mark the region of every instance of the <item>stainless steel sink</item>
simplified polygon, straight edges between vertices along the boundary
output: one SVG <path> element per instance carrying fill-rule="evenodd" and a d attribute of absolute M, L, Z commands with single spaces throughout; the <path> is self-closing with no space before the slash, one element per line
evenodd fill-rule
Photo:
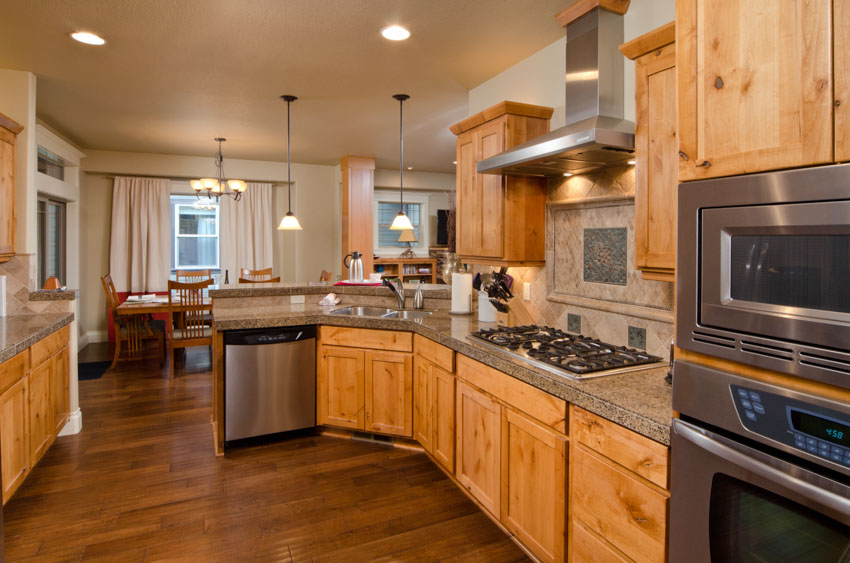
<path fill-rule="evenodd" d="M 365 317 L 385 317 L 388 315 L 394 315 L 398 312 L 393 309 L 377 307 L 356 306 L 352 307 L 344 307 L 330 311 L 330 314 L 335 315 Z"/>
<path fill-rule="evenodd" d="M 433 314 L 429 311 L 413 310 L 403 310 L 401 311 L 394 311 L 390 313 L 383 315 L 384 318 L 391 318 L 403 320 L 415 320 L 425 318 Z"/>

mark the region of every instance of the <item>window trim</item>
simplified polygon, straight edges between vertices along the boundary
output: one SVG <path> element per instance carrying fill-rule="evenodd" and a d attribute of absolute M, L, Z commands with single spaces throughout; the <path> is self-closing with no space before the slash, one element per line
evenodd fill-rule
<path fill-rule="evenodd" d="M 173 231 L 172 250 L 174 258 L 174 269 L 171 271 L 182 270 L 220 270 L 221 264 L 221 240 L 220 205 L 215 205 L 215 219 L 216 235 L 202 234 L 180 234 L 179 229 L 180 207 L 194 208 L 195 204 L 190 202 L 188 198 L 183 202 L 183 196 L 176 196 L 172 195 L 170 202 L 174 209 L 173 216 Z M 217 242 L 216 264 L 204 265 L 182 265 L 179 261 L 179 240 L 182 238 L 215 238 Z"/>
<path fill-rule="evenodd" d="M 61 211 L 58 215 L 58 227 L 59 237 L 56 250 L 59 256 L 59 270 L 55 275 L 63 285 L 67 285 L 67 244 L 68 240 L 67 219 L 67 202 L 45 194 L 37 193 L 36 216 L 37 239 L 36 268 L 39 287 L 43 286 L 48 276 L 43 276 L 46 264 L 45 248 L 46 238 L 46 221 L 43 229 L 39 228 L 40 203 L 45 205 L 56 204 Z"/>
<path fill-rule="evenodd" d="M 378 211 L 379 203 L 398 203 L 400 195 L 398 191 L 376 189 L 373 193 L 373 252 L 385 256 L 398 256 L 408 249 L 407 245 L 396 247 L 379 246 L 379 216 Z M 405 191 L 405 203 L 420 204 L 420 237 L 416 244 L 411 243 L 410 247 L 419 256 L 428 257 L 430 234 L 429 196 L 424 194 L 409 193 Z"/>

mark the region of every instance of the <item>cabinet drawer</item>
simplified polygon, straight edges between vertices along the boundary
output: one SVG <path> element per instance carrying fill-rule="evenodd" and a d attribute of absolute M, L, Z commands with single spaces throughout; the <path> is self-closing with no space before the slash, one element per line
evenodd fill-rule
<path fill-rule="evenodd" d="M 640 476 L 663 488 L 667 488 L 668 474 L 668 447 L 661 444 L 580 408 L 572 406 L 571 437 L 575 440 Z"/>
<path fill-rule="evenodd" d="M 502 401 L 515 407 L 521 411 L 530 414 L 543 423 L 563 433 L 567 431 L 566 425 L 567 405 L 565 401 L 549 394 L 499 371 L 462 355 L 457 355 L 457 366 L 458 376 Z"/>
<path fill-rule="evenodd" d="M 0 365 L 0 393 L 3 392 L 25 375 L 28 368 L 28 351 L 23 351 Z"/>
<path fill-rule="evenodd" d="M 449 373 L 454 373 L 454 351 L 431 340 L 416 334 L 414 337 L 414 349 L 415 353 Z"/>
<path fill-rule="evenodd" d="M 320 341 L 326 345 L 353 347 L 375 350 L 387 350 L 407 352 L 412 352 L 412 333 L 406 332 L 327 326 L 321 326 L 319 332 Z"/>
<path fill-rule="evenodd" d="M 69 342 L 70 332 L 70 328 L 66 326 L 42 339 L 30 347 L 30 368 L 34 369 L 60 350 Z"/>
<path fill-rule="evenodd" d="M 572 448 L 571 515 L 636 561 L 645 562 L 665 562 L 667 504 L 669 495 L 661 493 L 618 466 L 606 461 L 587 450 L 579 444 Z"/>
<path fill-rule="evenodd" d="M 580 522 L 574 519 L 571 523 L 570 530 L 570 560 L 574 562 L 589 563 L 631 563 L 632 561 L 589 530 Z"/>

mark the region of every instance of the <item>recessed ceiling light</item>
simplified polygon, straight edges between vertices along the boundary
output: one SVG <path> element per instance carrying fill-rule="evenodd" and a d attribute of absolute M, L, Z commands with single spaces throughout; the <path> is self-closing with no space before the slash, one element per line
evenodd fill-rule
<path fill-rule="evenodd" d="M 396 25 L 392 25 L 384 28 L 381 31 L 382 36 L 388 40 L 399 41 L 404 40 L 410 37 L 410 32 L 406 29 L 400 26 Z"/>
<path fill-rule="evenodd" d="M 407 169 L 409 170 L 413 170 L 413 167 L 412 166 L 408 166 Z"/>
<path fill-rule="evenodd" d="M 453 164 L 456 165 L 457 163 L 456 159 L 454 162 L 453 160 Z"/>
<path fill-rule="evenodd" d="M 107 42 L 104 39 L 97 35 L 89 32 L 75 32 L 70 34 L 73 39 L 79 42 L 91 45 L 103 45 Z"/>
<path fill-rule="evenodd" d="M 573 173 L 568 172 L 564 172 L 563 175 L 565 177 L 569 177 L 573 176 Z"/>
<path fill-rule="evenodd" d="M 626 163 L 630 165 L 634 165 L 636 164 L 636 160 L 630 160 Z"/>

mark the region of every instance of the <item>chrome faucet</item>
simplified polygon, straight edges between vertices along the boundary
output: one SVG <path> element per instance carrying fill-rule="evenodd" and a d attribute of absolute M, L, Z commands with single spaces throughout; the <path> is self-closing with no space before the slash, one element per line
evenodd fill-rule
<path fill-rule="evenodd" d="M 405 301 L 404 296 L 404 289 L 402 280 L 398 278 L 397 284 L 397 288 L 389 279 L 385 278 L 382 281 L 382 285 L 389 287 L 394 294 L 397 300 L 399 309 L 404 309 L 404 305 Z"/>

